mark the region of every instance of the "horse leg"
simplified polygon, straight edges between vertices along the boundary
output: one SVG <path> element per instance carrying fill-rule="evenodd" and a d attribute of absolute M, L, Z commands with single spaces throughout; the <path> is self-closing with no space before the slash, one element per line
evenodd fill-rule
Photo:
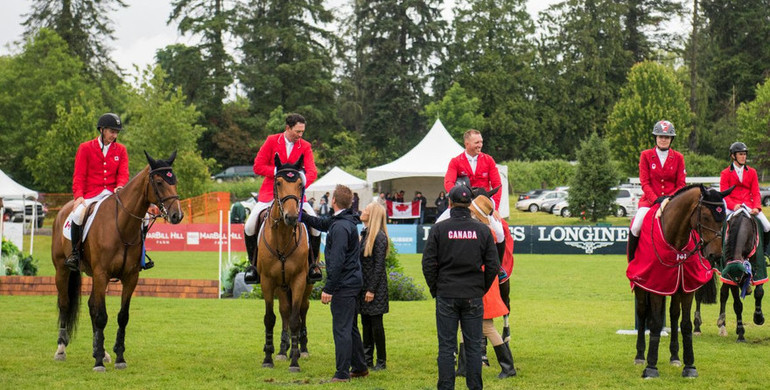
<path fill-rule="evenodd" d="M 299 372 L 300 368 L 298 362 L 300 356 L 299 345 L 299 338 L 301 326 L 301 311 L 303 294 L 305 289 L 305 282 L 301 277 L 296 277 L 292 287 L 291 294 L 289 325 L 291 333 L 291 343 L 290 356 L 291 360 L 289 368 L 289 372 Z"/>
<path fill-rule="evenodd" d="M 274 293 L 272 283 L 269 278 L 262 278 L 263 298 L 265 302 L 264 327 L 265 325 L 265 343 L 263 349 L 265 356 L 261 367 L 270 368 L 274 367 L 272 356 L 274 352 L 273 335 L 273 331 L 276 319 L 274 312 Z"/>
<path fill-rule="evenodd" d="M 647 359 L 647 366 L 643 372 L 642 377 L 646 379 L 659 377 L 659 373 L 657 367 L 658 355 L 658 351 L 660 340 L 660 336 L 664 323 L 663 318 L 665 314 L 665 297 L 660 295 L 649 293 L 649 300 L 650 303 L 649 308 L 650 320 L 649 324 L 650 330 L 650 338 Z"/>
<path fill-rule="evenodd" d="M 55 360 L 62 361 L 66 360 L 66 348 L 69 344 L 70 338 L 77 326 L 80 302 L 80 293 L 82 280 L 80 272 L 71 272 L 63 266 L 63 257 L 60 262 L 61 266 L 57 267 L 56 276 L 56 283 L 58 294 L 58 306 L 59 316 L 58 321 L 59 327 L 57 343 L 57 350 L 54 357 Z"/>
<path fill-rule="evenodd" d="M 127 368 L 127 364 L 124 358 L 125 344 L 125 333 L 127 324 L 129 320 L 129 311 L 131 299 L 137 283 L 138 281 L 138 273 L 133 273 L 126 278 L 120 280 L 123 286 L 121 300 L 121 308 L 118 314 L 118 327 L 115 344 L 112 350 L 116 353 L 115 368 L 118 369 L 123 369 Z"/>
<path fill-rule="evenodd" d="M 290 304 L 291 296 L 289 292 L 280 287 L 278 294 L 279 304 L 279 312 L 281 316 L 282 323 L 281 324 L 281 335 L 279 351 L 276 355 L 276 360 L 283 361 L 288 359 L 287 352 L 290 346 L 289 335 L 289 322 Z"/>
<path fill-rule="evenodd" d="M 670 365 L 677 367 L 681 366 L 681 362 L 678 355 L 679 349 L 679 328 L 678 323 L 681 312 L 681 298 L 677 293 L 671 297 L 671 301 L 669 311 L 671 328 L 670 333 Z M 682 315 L 683 320 L 684 322 L 684 315 Z"/>
<path fill-rule="evenodd" d="M 682 374 L 683 377 L 690 378 L 694 378 L 698 376 L 697 370 L 694 365 L 694 354 L 691 315 L 693 297 L 693 293 L 686 293 L 679 291 L 675 295 L 679 296 L 679 300 L 681 304 L 681 311 L 682 315 L 681 328 L 683 347 L 684 368 Z"/>
<path fill-rule="evenodd" d="M 309 351 L 307 345 L 308 341 L 307 332 L 307 313 L 309 309 L 310 303 L 309 297 L 312 290 L 312 284 L 307 284 L 305 292 L 302 299 L 301 311 L 300 313 L 301 327 L 299 336 L 300 350 L 300 357 L 309 357 Z"/>
<path fill-rule="evenodd" d="M 742 301 L 740 297 L 740 288 L 737 286 L 730 286 L 730 290 L 733 300 L 733 308 L 736 315 L 736 326 L 737 342 L 744 342 L 746 341 L 744 336 L 745 330 L 742 320 L 743 305 Z"/>
<path fill-rule="evenodd" d="M 92 292 L 89 301 L 89 309 L 92 322 L 93 336 L 93 356 L 95 360 L 95 364 L 93 368 L 94 372 L 105 372 L 104 361 L 105 357 L 104 342 L 104 329 L 107 323 L 108 317 L 106 310 L 105 299 L 106 289 L 108 280 L 106 276 L 94 274 L 93 281 Z"/>
<path fill-rule="evenodd" d="M 637 320 L 637 330 L 636 355 L 634 361 L 635 364 L 639 365 L 644 364 L 645 360 L 644 353 L 646 348 L 645 331 L 647 327 L 649 304 L 649 299 L 648 297 L 649 293 L 638 287 L 634 289 L 635 293 L 635 309 Z"/>
<path fill-rule="evenodd" d="M 696 291 L 695 299 L 696 303 L 696 307 L 693 318 L 694 329 L 693 333 L 696 335 L 701 335 L 702 333 L 700 327 L 702 323 L 702 319 L 700 310 L 701 308 L 701 297 Z"/>
<path fill-rule="evenodd" d="M 727 337 L 726 324 L 726 303 L 729 296 L 729 285 L 723 283 L 720 289 L 720 313 L 717 321 L 717 325 L 719 329 L 719 336 Z"/>
<path fill-rule="evenodd" d="M 764 316 L 762 310 L 761 304 L 764 293 L 763 285 L 761 284 L 756 286 L 755 287 L 754 291 L 755 307 L 755 311 L 753 316 L 753 320 L 756 325 L 763 325 L 765 321 Z"/>

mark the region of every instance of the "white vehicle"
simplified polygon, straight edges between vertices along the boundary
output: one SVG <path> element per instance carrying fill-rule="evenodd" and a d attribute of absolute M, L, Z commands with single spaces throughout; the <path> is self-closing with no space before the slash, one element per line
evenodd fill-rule
<path fill-rule="evenodd" d="M 632 188 L 626 187 L 620 188 L 612 188 L 613 191 L 617 191 L 615 205 L 614 215 L 618 217 L 632 216 L 635 215 L 638 207 L 638 202 L 642 195 L 642 191 L 641 188 L 635 187 Z M 554 206 L 552 210 L 552 214 L 564 217 L 571 217 L 573 213 L 569 210 L 569 206 L 566 199 Z"/>
<path fill-rule="evenodd" d="M 540 203 L 540 210 L 547 213 L 551 213 L 554 206 L 558 203 L 562 201 L 567 198 L 568 192 L 564 191 L 557 190 L 547 196 L 547 199 Z"/>
<path fill-rule="evenodd" d="M 541 207 L 542 202 L 549 199 L 554 199 L 557 195 L 552 195 L 555 191 L 546 191 L 541 194 L 535 197 L 518 201 L 515 205 L 516 209 L 524 211 L 537 212 Z"/>
<path fill-rule="evenodd" d="M 557 215 L 564 217 L 571 217 L 571 212 L 570 212 L 568 207 L 568 203 L 566 199 L 565 199 L 555 205 L 552 210 L 552 214 Z"/>
<path fill-rule="evenodd" d="M 36 228 L 42 228 L 47 209 L 42 203 L 33 200 L 16 198 L 3 198 L 4 215 L 3 215 L 4 221 L 15 222 L 21 222 L 23 221 L 28 223 L 33 220 L 33 205 L 36 205 Z"/>

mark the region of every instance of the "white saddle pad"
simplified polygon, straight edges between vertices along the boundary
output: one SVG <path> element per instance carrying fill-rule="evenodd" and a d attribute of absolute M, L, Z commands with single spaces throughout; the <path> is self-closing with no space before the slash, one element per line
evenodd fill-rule
<path fill-rule="evenodd" d="M 93 220 L 97 213 L 99 208 L 102 203 L 108 197 L 106 197 L 98 201 L 97 201 L 93 211 L 87 218 L 83 232 L 82 237 L 82 242 L 84 242 L 86 238 L 92 224 Z M 62 233 L 67 240 L 71 240 L 71 227 L 73 215 L 72 211 L 68 216 L 63 226 Z"/>

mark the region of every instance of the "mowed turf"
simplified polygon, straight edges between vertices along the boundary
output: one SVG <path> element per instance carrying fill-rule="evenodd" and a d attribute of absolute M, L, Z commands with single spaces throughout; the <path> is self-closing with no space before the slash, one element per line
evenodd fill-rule
<path fill-rule="evenodd" d="M 343 385 L 324 383 L 334 374 L 334 354 L 329 307 L 313 300 L 308 317 L 311 357 L 300 360 L 301 373 L 288 373 L 288 362 L 278 361 L 274 369 L 262 368 L 264 333 L 264 302 L 244 299 L 204 300 L 149 298 L 133 298 L 126 340 L 128 369 L 119 371 L 109 364 L 105 374 L 92 373 L 91 336 L 86 295 L 83 299 L 79 332 L 68 348 L 65 363 L 52 360 L 56 347 L 56 299 L 52 296 L 30 297 L 0 296 L 0 384 L 7 389 L 73 388 L 210 389 L 260 389 L 298 386 L 304 388 L 435 389 L 437 348 L 434 301 L 391 302 L 390 313 L 384 316 L 387 339 L 388 369 Z M 732 389 L 765 388 L 770 370 L 770 326 L 747 325 L 747 343 L 735 343 L 733 308 L 728 304 L 728 338 L 718 337 L 716 328 L 717 306 L 704 307 L 704 335 L 695 337 L 695 358 L 700 377 L 691 381 L 681 378 L 681 368 L 668 366 L 668 337 L 662 339 L 659 364 L 661 379 L 641 380 L 642 366 L 633 365 L 635 337 L 614 334 L 619 329 L 633 329 L 633 300 L 625 275 L 626 262 L 623 256 L 566 256 L 520 255 L 516 257 L 511 296 L 512 308 L 512 348 L 519 377 L 503 380 L 495 378 L 499 370 L 492 348 L 488 348 L 492 367 L 483 368 L 484 384 L 487 389 L 536 388 L 600 389 L 651 388 L 678 389 L 684 387 Z M 217 253 L 155 252 L 156 268 L 142 273 L 142 277 L 216 279 Z M 109 319 L 105 345 L 110 353 L 114 341 L 119 298 L 107 297 Z M 419 255 L 401 255 L 401 262 L 407 274 L 424 287 Z M 754 298 L 747 297 L 745 318 L 750 322 Z M 53 274 L 47 258 L 41 265 L 41 274 Z M 465 388 L 464 378 L 457 378 L 457 388 Z"/>

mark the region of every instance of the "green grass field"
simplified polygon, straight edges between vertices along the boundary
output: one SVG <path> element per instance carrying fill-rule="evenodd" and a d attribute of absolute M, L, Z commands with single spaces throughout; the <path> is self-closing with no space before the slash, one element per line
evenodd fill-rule
<path fill-rule="evenodd" d="M 207 300 L 134 297 L 126 340 L 128 369 L 120 372 L 108 364 L 106 374 L 92 373 L 91 336 L 86 298 L 81 309 L 80 331 L 69 346 L 67 362 L 53 361 L 57 334 L 55 297 L 0 296 L 0 382 L 5 389 L 104 388 L 183 389 L 282 388 L 299 385 L 305 388 L 332 388 L 336 385 L 322 383 L 334 373 L 334 354 L 329 307 L 313 300 L 309 314 L 310 357 L 300 361 L 302 373 L 288 373 L 288 362 L 277 362 L 275 369 L 261 369 L 264 302 L 244 299 Z M 529 389 L 623 389 L 627 388 L 676 389 L 687 387 L 729 389 L 766 388 L 765 381 L 770 370 L 770 326 L 747 325 L 747 344 L 735 343 L 734 318 L 728 305 L 728 338 L 718 337 L 716 328 L 717 306 L 704 308 L 704 334 L 695 338 L 696 365 L 701 377 L 694 380 L 681 379 L 681 368 L 668 366 L 668 338 L 664 336 L 660 356 L 661 379 L 645 381 L 640 378 L 643 367 L 633 365 L 635 337 L 614 334 L 619 329 L 633 329 L 633 300 L 625 275 L 626 260 L 621 256 L 567 256 L 517 255 L 512 287 L 512 348 L 519 377 L 498 381 L 496 358 L 489 347 L 491 366 L 483 370 L 484 386 L 490 389 L 524 388 Z M 435 389 L 437 344 L 433 300 L 414 302 L 391 302 L 391 311 L 384 316 L 388 349 L 388 369 L 343 386 L 359 389 Z M 142 273 L 141 277 L 171 277 L 214 280 L 217 270 L 217 253 L 153 253 L 157 268 Z M 107 297 L 109 320 L 105 345 L 110 352 L 114 341 L 119 298 Z M 419 255 L 401 255 L 405 272 L 423 287 Z M 35 250 L 41 260 L 40 275 L 54 274 L 45 251 L 45 236 L 36 239 Z M 749 321 L 753 298 L 747 298 L 746 317 Z M 457 388 L 464 388 L 464 380 L 458 377 Z"/>

